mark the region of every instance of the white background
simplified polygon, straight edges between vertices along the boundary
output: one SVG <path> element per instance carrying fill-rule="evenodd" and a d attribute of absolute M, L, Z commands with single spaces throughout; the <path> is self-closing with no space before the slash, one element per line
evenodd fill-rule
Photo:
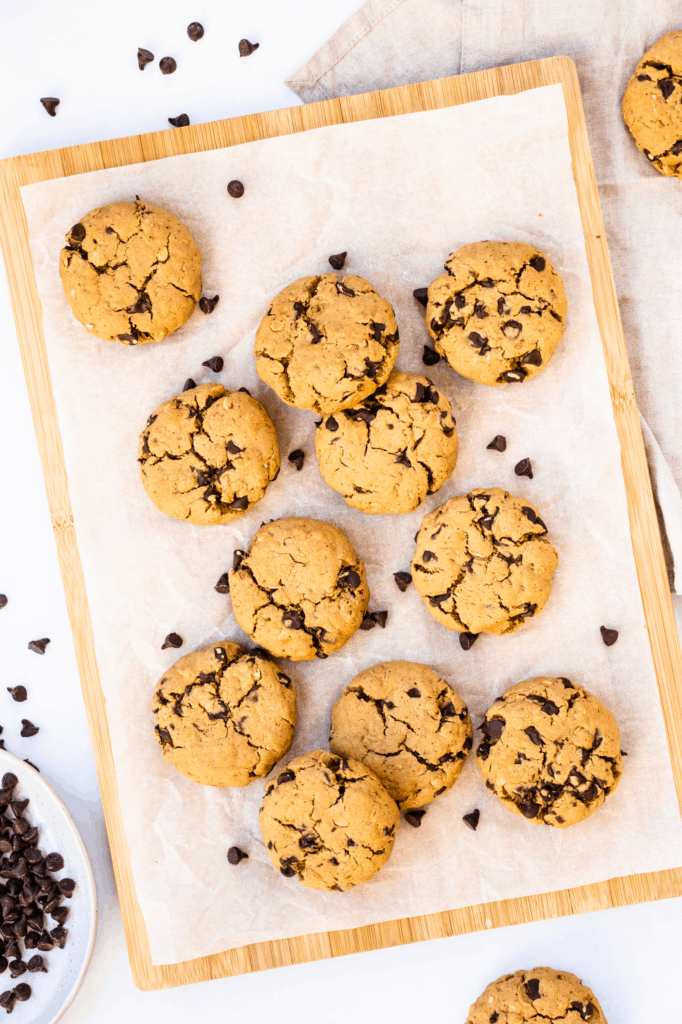
<path fill-rule="evenodd" d="M 0 589 L 11 601 L 0 613 L 0 720 L 7 749 L 36 763 L 67 803 L 81 829 L 92 858 L 100 895 L 100 927 L 94 959 L 82 990 L 63 1020 L 68 1024 L 87 1021 L 139 1023 L 163 1015 L 165 1024 L 200 1019 L 208 1024 L 229 1019 L 244 1024 L 298 1024 L 312 1015 L 328 1024 L 398 1024 L 425 1018 L 437 1024 L 463 1024 L 468 1006 L 488 982 L 504 972 L 546 963 L 576 972 L 595 988 L 611 1024 L 644 1024 L 681 1020 L 674 979 L 679 976 L 682 926 L 682 899 L 481 933 L 155 993 L 139 993 L 132 984 L 113 881 L 94 766 L 40 466 L 6 284 L 2 276 L 0 292 Z M 299 99 L 282 84 L 359 5 L 357 0 L 252 0 L 248 5 L 232 0 L 203 0 L 190 7 L 175 0 L 62 0 L 26 0 L 20 5 L 0 4 L 0 157 L 164 128 L 167 117 L 186 112 L 193 123 L 292 105 Z M 178 71 L 162 77 L 155 62 L 141 74 L 136 63 L 137 46 L 177 58 Z M 45 636 L 53 640 L 43 659 L 27 650 L 28 640 Z M 242 36 L 262 44 L 247 60 L 237 57 L 237 43 Z M 28 702 L 16 705 L 4 688 L 22 683 L 30 690 Z M 45 94 L 62 99 L 56 118 L 49 118 L 38 101 Z M 22 740 L 18 733 L 23 716 L 41 726 L 37 737 Z M 207 35 L 197 44 L 187 40 L 186 25 L 201 20 Z"/>

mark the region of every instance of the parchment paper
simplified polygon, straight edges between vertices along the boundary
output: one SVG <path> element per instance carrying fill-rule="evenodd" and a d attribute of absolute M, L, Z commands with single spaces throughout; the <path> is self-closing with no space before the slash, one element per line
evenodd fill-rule
<path fill-rule="evenodd" d="M 136 887 L 156 964 L 180 961 L 260 940 L 346 927 L 556 889 L 682 864 L 682 831 L 633 558 L 620 461 L 571 168 L 562 91 L 559 85 L 453 108 L 326 128 L 208 153 L 86 174 L 23 188 L 75 519 L 116 766 L 116 776 Z M 292 514 L 322 518 L 343 528 L 366 563 L 373 610 L 388 609 L 387 629 L 360 633 L 328 660 L 284 665 L 299 689 L 299 720 L 290 757 L 327 743 L 331 704 L 355 674 L 373 663 L 396 658 L 427 662 L 452 683 L 469 705 L 474 723 L 509 684 L 537 674 L 563 675 L 585 685 L 613 710 L 621 729 L 626 764 L 620 788 L 591 819 L 564 832 L 537 826 L 507 812 L 484 787 L 472 756 L 455 788 L 430 806 L 419 831 L 402 824 L 390 863 L 370 882 L 346 894 L 313 892 L 272 870 L 256 823 L 264 782 L 233 790 L 201 788 L 163 763 L 148 707 L 155 682 L 179 655 L 226 637 L 245 641 L 234 621 L 229 598 L 215 593 L 214 584 L 264 520 Z M 569 305 L 567 331 L 549 367 L 525 385 L 492 389 L 463 380 L 442 363 L 426 372 L 453 401 L 460 438 L 460 460 L 450 481 L 411 515 L 369 517 L 351 509 L 322 482 L 314 454 L 312 414 L 287 408 L 255 376 L 253 334 L 273 295 L 295 278 L 328 270 L 327 256 L 348 249 L 347 271 L 367 277 L 394 306 L 402 337 L 397 367 L 423 373 L 424 316 L 411 291 L 432 281 L 452 249 L 485 238 L 529 241 L 546 252 L 565 282 Z M 428 615 L 414 588 L 400 594 L 392 573 L 409 568 L 414 534 L 426 512 L 469 488 L 497 484 L 537 504 L 561 559 L 544 613 L 509 638 L 481 637 L 469 653 Z M 58 277 L 58 258 L 65 231 L 91 208 L 137 195 L 172 211 L 189 226 L 204 253 L 204 293 L 221 297 L 212 316 L 197 312 L 170 341 L 131 348 L 92 339 L 70 314 Z M 245 385 L 265 404 L 277 427 L 284 467 L 260 504 L 231 526 L 199 528 L 165 517 L 142 490 L 136 460 L 137 435 L 157 404 L 181 390 L 185 379 L 214 380 L 202 361 L 218 353 L 227 359 L 219 380 L 232 389 Z M 237 868 L 227 865 L 226 850 L 235 843 L 250 854 Z M 598 632 L 602 623 L 621 632 L 616 646 L 606 649 Z M 185 637 L 182 651 L 159 650 L 171 629 Z M 513 467 L 523 456 L 532 459 L 534 479 L 517 478 Z M 482 809 L 478 832 L 469 831 L 460 818 L 475 807 Z M 241 200 L 230 199 L 225 185 L 236 177 L 247 187 Z M 300 474 L 285 457 L 298 446 L 307 452 Z M 509 440 L 504 455 L 485 447 L 498 432 Z"/>

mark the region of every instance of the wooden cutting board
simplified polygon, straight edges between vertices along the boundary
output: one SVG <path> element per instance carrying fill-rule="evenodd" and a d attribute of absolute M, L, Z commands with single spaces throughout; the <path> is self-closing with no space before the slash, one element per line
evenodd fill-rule
<path fill-rule="evenodd" d="M 103 696 L 98 676 L 87 597 L 74 528 L 62 448 L 42 329 L 42 310 L 34 276 L 27 226 L 19 190 L 24 185 L 80 173 L 187 153 L 201 152 L 324 126 L 440 108 L 558 83 L 564 88 L 575 182 L 622 458 L 635 560 L 665 721 L 678 798 L 682 805 L 682 661 L 656 514 L 600 208 L 575 64 L 568 58 L 558 57 L 223 121 L 11 158 L 0 162 L 0 236 L 47 491 L 93 744 L 133 978 L 140 989 L 150 990 L 483 929 L 682 895 L 682 868 L 613 879 L 596 884 L 357 928 L 260 943 L 174 965 L 153 966 L 143 918 L 137 901 L 123 829 Z"/>

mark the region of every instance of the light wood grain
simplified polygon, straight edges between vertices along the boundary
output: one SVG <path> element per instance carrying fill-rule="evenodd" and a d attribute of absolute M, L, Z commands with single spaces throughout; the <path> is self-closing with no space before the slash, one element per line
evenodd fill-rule
<path fill-rule="evenodd" d="M 74 527 L 55 405 L 42 331 L 42 310 L 36 287 L 24 213 L 19 191 L 21 185 L 109 167 L 121 166 L 184 153 L 199 152 L 323 126 L 444 107 L 561 82 L 567 107 L 573 168 L 622 457 L 635 559 L 665 720 L 678 797 L 682 805 L 682 663 L 663 554 L 594 175 L 575 65 L 568 57 L 549 59 L 246 117 L 13 158 L 0 162 L 0 235 L 53 524 L 95 756 L 134 981 L 140 988 L 148 990 L 501 926 L 682 895 L 682 869 L 619 878 L 553 893 L 492 903 L 363 927 L 257 944 L 170 966 L 152 966 L 144 921 L 136 898 L 122 822 L 104 703 L 97 670 L 86 592 Z"/>

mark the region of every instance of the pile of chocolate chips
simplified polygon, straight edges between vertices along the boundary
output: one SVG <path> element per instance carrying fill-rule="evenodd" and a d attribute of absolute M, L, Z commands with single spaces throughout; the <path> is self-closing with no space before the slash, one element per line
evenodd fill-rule
<path fill-rule="evenodd" d="M 25 950 L 50 951 L 56 947 L 63 948 L 69 932 L 63 925 L 70 911 L 62 904 L 64 897 L 70 898 L 75 890 L 75 882 L 69 878 L 55 879 L 50 872 L 63 870 L 64 860 L 58 852 L 45 854 L 38 848 L 39 829 L 31 824 L 25 815 L 29 799 L 12 799 L 19 778 L 11 772 L 3 775 L 0 793 L 0 928 L 0 974 L 9 969 L 12 980 L 26 973 L 47 972 L 42 955 L 34 954 L 26 963 L 22 956 L 22 943 Z M 11 1013 L 16 1001 L 24 1001 L 31 996 L 31 987 L 23 983 L 0 994 L 0 1005 Z M 50 929 L 47 917 L 54 921 L 56 926 Z"/>

